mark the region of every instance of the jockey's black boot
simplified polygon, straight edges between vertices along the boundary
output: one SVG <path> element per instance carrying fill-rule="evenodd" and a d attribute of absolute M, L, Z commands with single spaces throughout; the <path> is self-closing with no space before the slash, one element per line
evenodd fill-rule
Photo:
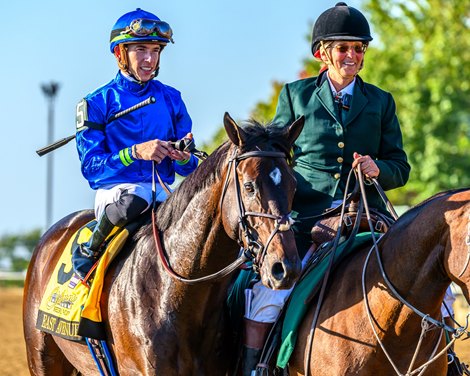
<path fill-rule="evenodd" d="M 245 318 L 244 319 L 244 339 L 242 369 L 242 376 L 251 376 L 253 371 L 255 371 L 261 357 L 264 345 L 266 340 L 273 325 L 273 323 L 268 323 L 255 321 Z M 256 376 L 256 373 L 252 374 Z"/>
<path fill-rule="evenodd" d="M 106 214 L 105 211 L 96 225 L 89 241 L 81 244 L 75 249 L 72 255 L 72 264 L 75 271 L 81 279 L 85 279 L 86 276 L 103 252 L 101 246 L 107 237 L 111 232 L 115 226 L 111 223 Z"/>

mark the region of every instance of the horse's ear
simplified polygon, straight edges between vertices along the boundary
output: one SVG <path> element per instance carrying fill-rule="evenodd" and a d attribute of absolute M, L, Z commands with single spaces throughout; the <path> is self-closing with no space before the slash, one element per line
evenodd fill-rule
<path fill-rule="evenodd" d="M 229 138 L 235 145 L 240 146 L 245 141 L 246 137 L 246 135 L 242 128 L 240 128 L 230 115 L 229 115 L 227 111 L 224 115 L 224 126 L 227 134 Z"/>
<path fill-rule="evenodd" d="M 306 117 L 302 115 L 301 117 L 297 119 L 289 126 L 288 133 L 288 139 L 290 143 L 292 146 L 302 131 L 304 126 L 305 118 Z"/>

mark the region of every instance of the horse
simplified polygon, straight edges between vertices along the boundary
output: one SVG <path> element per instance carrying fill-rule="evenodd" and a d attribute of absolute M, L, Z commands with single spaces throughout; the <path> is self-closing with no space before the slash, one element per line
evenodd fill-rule
<path fill-rule="evenodd" d="M 229 366 L 232 355 L 227 345 L 231 340 L 227 313 L 222 309 L 232 278 L 229 273 L 217 274 L 240 254 L 254 253 L 254 261 L 266 286 L 277 289 L 289 289 L 299 276 L 301 269 L 289 215 L 296 183 L 290 163 L 290 152 L 293 144 L 303 128 L 303 117 L 288 127 L 264 126 L 252 121 L 240 126 L 226 113 L 224 117 L 224 124 L 229 140 L 223 144 L 191 173 L 155 211 L 155 227 L 147 220 L 127 242 L 111 265 L 106 275 L 100 302 L 108 342 L 117 373 L 121 375 L 209 375 L 224 374 Z M 99 373 L 85 344 L 68 340 L 39 331 L 35 326 L 39 305 L 50 275 L 59 259 L 62 250 L 73 233 L 93 218 L 91 209 L 71 214 L 58 222 L 44 234 L 33 253 L 26 277 L 23 305 L 23 322 L 29 370 L 34 375 L 90 375 Z M 160 242 L 167 259 L 158 257 L 155 243 Z"/>
<path fill-rule="evenodd" d="M 315 330 L 311 328 L 317 304 L 312 303 L 299 329 L 297 342 L 289 363 L 289 375 L 304 375 L 321 376 L 336 375 L 446 375 L 447 362 L 440 310 L 446 289 L 452 281 L 460 287 L 466 300 L 470 303 L 470 189 L 441 192 L 411 209 L 398 219 L 378 242 L 377 247 L 367 247 L 359 250 L 341 262 L 330 276 L 327 291 L 318 318 Z M 436 357 L 426 368 L 423 364 Z M 461 336 L 469 328 L 461 328 Z"/>

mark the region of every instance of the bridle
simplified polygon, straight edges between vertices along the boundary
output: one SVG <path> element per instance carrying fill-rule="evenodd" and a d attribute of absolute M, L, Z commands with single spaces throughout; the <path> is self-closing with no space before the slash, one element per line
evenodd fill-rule
<path fill-rule="evenodd" d="M 274 237 L 279 232 L 289 231 L 294 221 L 288 214 L 278 216 L 266 213 L 246 211 L 244 205 L 241 195 L 240 183 L 238 177 L 238 173 L 237 168 L 240 161 L 254 157 L 287 158 L 283 152 L 265 151 L 260 150 L 247 152 L 238 155 L 238 150 L 234 149 L 234 154 L 229 160 L 228 165 L 229 173 L 227 173 L 219 205 L 222 211 L 223 200 L 229 184 L 230 172 L 232 172 L 236 192 L 239 223 L 239 229 L 242 236 L 239 236 L 239 243 L 249 259 L 254 259 L 253 264 L 256 270 L 260 268 L 270 243 Z M 249 216 L 256 217 L 262 217 L 271 219 L 275 221 L 275 225 L 265 245 L 256 240 L 250 230 L 250 226 L 248 220 Z M 245 240 L 245 249 L 243 243 L 241 237 Z"/>
<path fill-rule="evenodd" d="M 390 281 L 385 271 L 378 247 L 378 243 L 383 238 L 377 239 L 371 226 L 371 235 L 373 244 L 364 262 L 362 277 L 362 283 L 363 299 L 366 309 L 367 316 L 374 334 L 380 346 L 397 375 L 401 376 L 422 375 L 430 364 L 443 355 L 454 343 L 456 339 L 460 338 L 463 334 L 468 333 L 469 319 L 467 315 L 466 325 L 463 327 L 453 328 L 447 325 L 443 322 L 437 320 L 422 312 L 403 298 Z M 422 318 L 421 325 L 421 334 L 416 347 L 415 352 L 406 373 L 402 375 L 385 348 L 375 328 L 375 321 L 370 307 L 366 289 L 366 271 L 371 256 L 374 251 L 375 253 L 382 277 L 393 295 L 403 304 L 413 311 L 416 314 Z M 442 329 L 432 353 L 427 362 L 413 370 L 414 364 L 426 333 L 436 327 Z M 437 355 L 436 353 L 441 342 L 443 330 L 452 333 L 452 339 Z M 358 169 L 360 189 L 363 200 L 366 214 L 369 210 L 363 185 L 362 172 Z M 466 242 L 469 249 L 467 261 L 459 277 L 461 276 L 468 266 L 470 255 L 470 222 L 469 220 Z M 370 221 L 368 225 L 372 226 Z"/>
<path fill-rule="evenodd" d="M 264 158 L 288 158 L 284 152 L 256 150 L 239 154 L 239 149 L 235 148 L 233 153 L 228 161 L 227 172 L 219 204 L 220 210 L 222 209 L 224 198 L 229 185 L 230 177 L 232 174 L 236 192 L 238 215 L 239 231 L 241 235 L 237 240 L 241 247 L 240 255 L 234 262 L 217 272 L 203 277 L 192 279 L 185 278 L 179 275 L 173 270 L 163 249 L 160 238 L 155 219 L 156 214 L 155 205 L 152 214 L 152 221 L 153 233 L 156 247 L 164 268 L 170 276 L 177 280 L 190 285 L 208 281 L 212 281 L 220 279 L 228 275 L 248 261 L 253 259 L 253 267 L 256 271 L 260 269 L 268 248 L 272 240 L 277 233 L 291 230 L 291 226 L 294 222 L 290 216 L 290 214 L 286 214 L 277 216 L 272 214 L 266 213 L 246 211 L 243 203 L 237 169 L 239 162 L 246 159 L 255 157 Z M 262 217 L 275 220 L 275 226 L 264 245 L 257 240 L 253 235 L 248 219 L 250 217 Z M 163 183 L 156 172 L 161 184 Z"/>

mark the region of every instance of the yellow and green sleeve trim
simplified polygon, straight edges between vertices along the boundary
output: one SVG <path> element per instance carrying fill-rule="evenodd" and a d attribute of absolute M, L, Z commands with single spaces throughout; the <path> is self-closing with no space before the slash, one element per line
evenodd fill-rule
<path fill-rule="evenodd" d="M 124 166 L 128 166 L 134 162 L 135 161 L 132 157 L 131 147 L 129 147 L 119 151 L 119 157 Z"/>
<path fill-rule="evenodd" d="M 176 164 L 180 165 L 184 165 L 188 163 L 190 159 L 189 157 L 188 159 L 182 160 L 181 161 L 179 160 L 174 161 L 176 162 Z"/>

